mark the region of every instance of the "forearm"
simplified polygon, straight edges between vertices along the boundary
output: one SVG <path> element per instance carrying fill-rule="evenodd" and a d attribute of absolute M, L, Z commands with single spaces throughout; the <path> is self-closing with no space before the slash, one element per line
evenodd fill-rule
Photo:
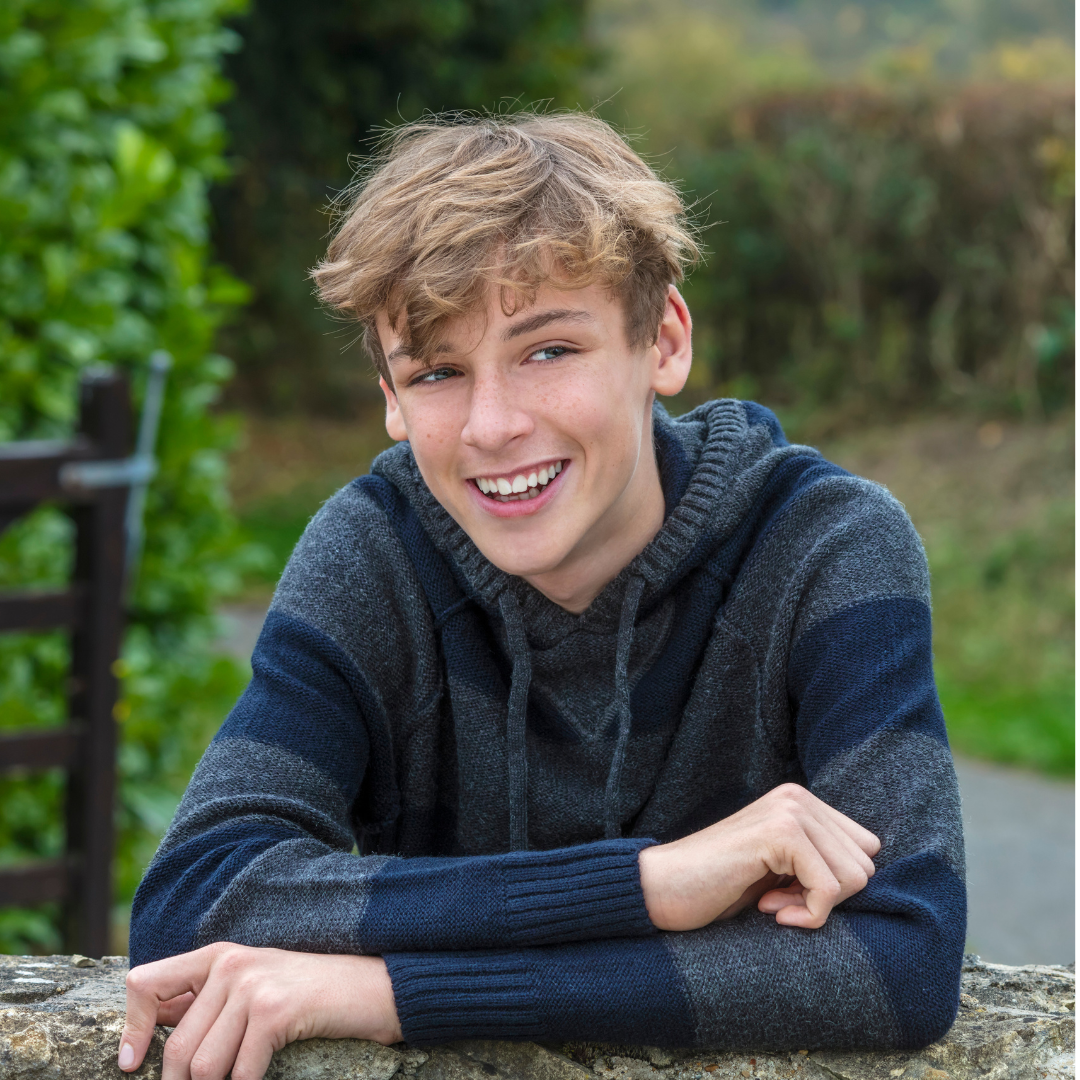
<path fill-rule="evenodd" d="M 641 892 L 638 855 L 648 840 L 604 841 L 556 851 L 455 858 L 358 857 L 350 853 L 352 834 L 333 835 L 329 826 L 308 831 L 264 800 L 260 813 L 202 821 L 190 836 L 175 838 L 158 856 L 140 886 L 133 909 L 131 951 L 134 964 L 142 964 L 220 941 L 297 951 L 378 954 L 388 951 L 512 947 L 613 936 L 635 936 L 654 933 Z"/>
<path fill-rule="evenodd" d="M 469 1037 L 514 1040 L 574 1039 L 637 1045 L 782 1048 L 922 1046 L 945 1033 L 955 1014 L 955 993 L 949 973 L 939 959 L 938 927 L 913 917 L 875 916 L 869 932 L 897 951 L 894 964 L 883 969 L 865 945 L 867 924 L 855 926 L 846 914 L 834 913 L 823 928 L 811 930 L 779 926 L 773 917 L 752 911 L 696 931 L 664 933 L 642 941 L 621 939 L 511 951 L 460 953 L 392 954 L 385 957 L 404 1039 L 419 1045 Z"/>

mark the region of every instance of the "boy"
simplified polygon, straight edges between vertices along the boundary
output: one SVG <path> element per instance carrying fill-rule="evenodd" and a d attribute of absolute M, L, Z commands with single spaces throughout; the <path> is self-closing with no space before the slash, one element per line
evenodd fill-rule
<path fill-rule="evenodd" d="M 386 397 L 386 428 L 399 444 L 326 504 L 305 532 L 283 576 L 253 658 L 254 679 L 204 757 L 134 902 L 128 1018 L 120 1049 L 121 1069 L 139 1065 L 155 1021 L 178 1026 L 166 1045 L 164 1077 L 260 1077 L 276 1047 L 312 1035 L 434 1042 L 470 1037 L 717 1046 L 919 1046 L 943 1035 L 955 1017 L 966 918 L 959 799 L 931 670 L 928 579 L 921 546 L 901 507 L 883 491 L 786 442 L 773 415 L 755 404 L 718 400 L 674 421 L 653 400 L 682 389 L 691 361 L 691 317 L 674 284 L 696 252 L 678 197 L 600 120 L 575 114 L 412 124 L 397 132 L 380 166 L 363 181 L 315 279 L 325 301 L 360 321 Z"/>

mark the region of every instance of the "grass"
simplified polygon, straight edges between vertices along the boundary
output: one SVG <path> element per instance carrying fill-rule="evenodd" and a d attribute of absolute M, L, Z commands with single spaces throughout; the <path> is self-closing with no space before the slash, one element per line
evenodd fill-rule
<path fill-rule="evenodd" d="M 886 485 L 905 504 L 926 546 L 931 569 L 934 606 L 936 676 L 953 747 L 964 754 L 1070 777 L 1074 771 L 1073 608 L 1073 419 L 1070 414 L 1039 425 L 990 421 L 939 415 L 835 435 L 816 443 L 832 461 Z M 389 444 L 379 412 L 373 411 L 354 422 L 248 419 L 244 444 L 233 460 L 234 494 L 244 525 L 272 553 L 265 572 L 248 583 L 252 599 L 267 596 L 297 538 L 321 502 L 349 479 L 366 471 L 373 457 Z"/>

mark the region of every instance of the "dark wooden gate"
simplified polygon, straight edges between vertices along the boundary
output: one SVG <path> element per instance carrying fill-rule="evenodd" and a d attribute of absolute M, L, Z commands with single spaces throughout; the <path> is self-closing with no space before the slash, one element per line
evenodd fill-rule
<path fill-rule="evenodd" d="M 77 436 L 69 441 L 0 444 L 0 531 L 44 501 L 63 504 L 75 523 L 75 564 L 69 588 L 56 591 L 0 592 L 0 631 L 46 631 L 60 629 L 70 632 L 69 723 L 64 728 L 30 730 L 0 737 L 0 770 L 61 768 L 66 771 L 66 852 L 62 858 L 0 869 L 0 904 L 28 904 L 56 900 L 63 905 L 65 950 L 98 957 L 109 951 L 116 743 L 115 704 L 118 684 L 113 669 L 119 654 L 123 621 L 125 514 L 133 423 L 128 385 L 121 376 L 105 369 L 85 375 L 80 386 L 80 422 Z"/>

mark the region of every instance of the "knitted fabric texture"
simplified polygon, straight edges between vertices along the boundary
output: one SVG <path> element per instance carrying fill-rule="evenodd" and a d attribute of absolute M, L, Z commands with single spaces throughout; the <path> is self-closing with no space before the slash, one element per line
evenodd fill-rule
<path fill-rule="evenodd" d="M 725 399 L 673 420 L 657 406 L 654 437 L 667 511 L 662 530 L 581 615 L 571 614 L 491 564 L 428 492 L 407 443 L 393 448 L 324 506 L 300 540 L 279 585 L 252 660 L 253 680 L 208 748 L 136 896 L 130 936 L 133 965 L 221 941 L 296 950 L 385 956 L 405 1038 L 416 1045 L 460 1038 L 581 1038 L 618 1043 L 724 1047 L 918 1047 L 943 1035 L 956 1015 L 966 916 L 959 796 L 932 672 L 928 573 L 921 545 L 902 508 L 883 488 L 845 473 L 810 448 L 788 444 L 774 416 L 759 405 Z M 755 910 L 689 933 L 657 932 L 646 913 L 637 864 L 642 847 L 686 835 L 731 814 L 784 782 L 799 783 L 879 836 L 874 878 L 815 930 L 784 927 Z"/>

